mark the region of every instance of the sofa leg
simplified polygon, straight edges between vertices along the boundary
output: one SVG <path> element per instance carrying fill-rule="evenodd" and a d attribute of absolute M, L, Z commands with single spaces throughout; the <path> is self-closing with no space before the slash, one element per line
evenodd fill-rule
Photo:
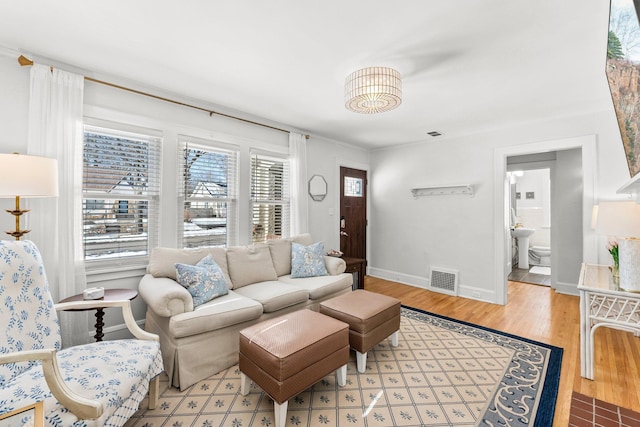
<path fill-rule="evenodd" d="M 340 387 L 344 387 L 346 384 L 346 377 L 347 365 L 345 364 L 336 370 L 337 382 Z"/>
<path fill-rule="evenodd" d="M 366 368 L 367 352 L 361 353 L 357 351 L 356 350 L 357 369 L 359 373 L 364 373 L 366 370 Z"/>
<path fill-rule="evenodd" d="M 149 394 L 148 409 L 152 410 L 156 408 L 158 403 L 159 395 L 159 376 L 157 376 L 150 381 L 149 388 Z"/>
<path fill-rule="evenodd" d="M 393 347 L 397 347 L 398 345 L 398 339 L 399 331 L 395 331 L 391 336 L 391 343 Z"/>
<path fill-rule="evenodd" d="M 240 373 L 241 377 L 241 395 L 245 396 L 249 394 L 251 382 L 250 378 L 245 374 L 242 372 Z"/>
<path fill-rule="evenodd" d="M 288 401 L 282 402 L 284 403 L 279 404 L 274 401 L 275 423 L 275 427 L 285 427 L 287 414 Z"/>

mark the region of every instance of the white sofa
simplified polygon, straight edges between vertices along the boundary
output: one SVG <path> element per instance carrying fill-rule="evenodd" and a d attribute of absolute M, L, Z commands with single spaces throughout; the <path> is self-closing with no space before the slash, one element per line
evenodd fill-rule
<path fill-rule="evenodd" d="M 346 266 L 342 259 L 328 256 L 324 257 L 328 275 L 302 278 L 291 278 L 292 241 L 306 246 L 313 243 L 309 234 L 287 239 L 272 240 L 265 244 L 224 248 L 205 248 L 189 249 L 157 248 L 152 251 L 146 275 L 140 280 L 139 293 L 147 305 L 145 330 L 159 335 L 165 369 L 171 384 L 183 390 L 197 382 L 238 363 L 239 331 L 252 324 L 289 312 L 305 308 L 317 309 L 320 302 L 352 290 L 352 274 L 344 273 Z M 229 288 L 228 294 L 214 299 L 195 308 L 191 294 L 176 281 L 176 263 L 195 264 L 208 254 L 212 255 L 224 274 Z"/>

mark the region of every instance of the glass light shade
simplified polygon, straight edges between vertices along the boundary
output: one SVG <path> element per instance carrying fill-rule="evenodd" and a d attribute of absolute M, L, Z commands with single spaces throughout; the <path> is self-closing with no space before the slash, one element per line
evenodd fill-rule
<path fill-rule="evenodd" d="M 53 197 L 58 196 L 58 175 L 57 160 L 42 157 L 18 154 L 0 154 L 0 198 L 13 198 L 17 196 L 29 198 L 32 197 Z"/>
<path fill-rule="evenodd" d="M 401 77 L 399 72 L 391 68 L 385 67 L 369 67 L 352 72 L 346 79 L 345 84 L 345 107 L 349 110 L 355 112 L 368 114 L 388 111 L 397 108 L 402 102 L 402 94 Z"/>

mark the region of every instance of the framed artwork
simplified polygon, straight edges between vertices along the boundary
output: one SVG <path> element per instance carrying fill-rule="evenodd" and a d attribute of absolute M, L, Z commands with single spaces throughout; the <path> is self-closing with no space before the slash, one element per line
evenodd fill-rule
<path fill-rule="evenodd" d="M 630 176 L 633 177 L 640 172 L 640 110 L 637 106 L 640 98 L 638 85 L 630 83 L 640 71 L 640 28 L 638 16 L 638 9 L 633 0 L 611 0 L 606 65 L 606 73 L 624 149 Z"/>

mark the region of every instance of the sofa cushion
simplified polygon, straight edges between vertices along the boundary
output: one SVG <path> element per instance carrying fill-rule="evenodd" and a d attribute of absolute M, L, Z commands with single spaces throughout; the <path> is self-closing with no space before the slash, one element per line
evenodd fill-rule
<path fill-rule="evenodd" d="M 327 296 L 345 289 L 351 288 L 353 281 L 353 276 L 347 272 L 332 276 L 323 276 L 304 278 L 292 278 L 291 275 L 280 276 L 278 280 L 284 283 L 289 284 L 308 291 L 310 300 L 322 299 Z"/>
<path fill-rule="evenodd" d="M 223 273 L 221 269 L 215 262 L 211 254 L 209 254 L 195 265 L 176 263 L 176 274 L 178 283 L 187 289 L 193 298 L 194 308 L 213 299 L 228 293 L 228 287 Z"/>
<path fill-rule="evenodd" d="M 292 247 L 291 276 L 295 278 L 302 278 L 328 275 L 325 265 L 324 254 L 324 246 L 323 242 L 318 242 L 308 246 L 306 246 L 293 242 Z"/>
<path fill-rule="evenodd" d="M 290 274 L 291 270 L 291 259 L 292 243 L 291 239 L 275 239 L 269 240 L 267 242 L 277 276 L 280 276 Z"/>
<path fill-rule="evenodd" d="M 147 272 L 151 274 L 155 277 L 166 277 L 177 280 L 175 264 L 178 263 L 194 265 L 207 255 L 211 254 L 225 276 L 227 283 L 229 289 L 233 289 L 233 284 L 229 274 L 226 252 L 225 248 L 214 247 L 181 249 L 161 247 L 153 248 L 147 268 Z"/>
<path fill-rule="evenodd" d="M 309 294 L 306 289 L 277 281 L 266 281 L 245 286 L 236 290 L 237 293 L 258 302 L 262 304 L 265 313 L 270 313 L 300 303 L 308 302 Z"/>
<path fill-rule="evenodd" d="M 175 338 L 180 338 L 199 334 L 223 328 L 248 321 L 257 319 L 263 314 L 263 308 L 260 303 L 240 295 L 230 290 L 228 294 L 215 299 L 198 307 L 193 311 L 172 316 L 169 320 L 169 334 Z"/>
<path fill-rule="evenodd" d="M 277 280 L 277 275 L 272 260 L 269 248 L 266 244 L 257 244 L 259 245 L 241 246 L 235 246 L 227 248 L 227 260 L 229 268 L 229 273 L 235 289 L 251 284 L 259 282 Z"/>
<path fill-rule="evenodd" d="M 308 246 L 314 243 L 312 238 L 310 234 L 309 233 L 305 233 L 295 236 L 291 236 L 291 241 L 305 246 Z"/>

